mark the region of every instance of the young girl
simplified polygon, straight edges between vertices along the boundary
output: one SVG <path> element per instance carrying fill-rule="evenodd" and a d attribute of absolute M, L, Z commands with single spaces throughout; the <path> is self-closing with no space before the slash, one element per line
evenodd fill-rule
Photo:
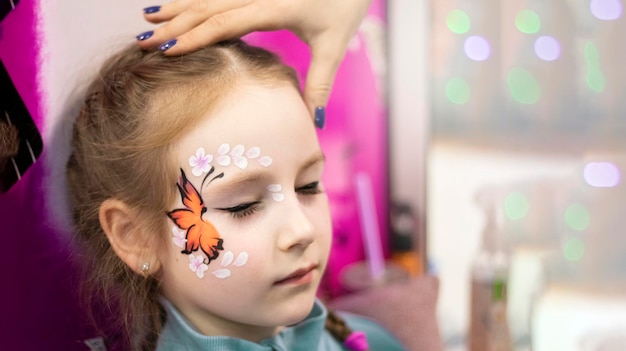
<path fill-rule="evenodd" d="M 204 48 L 184 57 L 167 57 L 158 52 L 146 52 L 132 46 L 109 59 L 86 93 L 86 97 L 74 127 L 72 153 L 67 168 L 73 214 L 82 257 L 91 259 L 87 266 L 94 295 L 116 301 L 132 350 L 402 350 L 397 341 L 372 321 L 349 315 L 339 318 L 316 300 L 316 291 L 325 268 L 331 242 L 330 212 L 321 180 L 324 161 L 312 121 L 298 89 L 296 74 L 273 54 L 235 40 Z"/>

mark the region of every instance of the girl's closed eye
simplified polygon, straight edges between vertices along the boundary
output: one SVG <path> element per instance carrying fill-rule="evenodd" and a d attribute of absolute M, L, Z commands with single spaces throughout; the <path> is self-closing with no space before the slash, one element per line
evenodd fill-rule
<path fill-rule="evenodd" d="M 322 190 L 320 186 L 320 182 L 319 181 L 315 181 L 315 182 L 310 183 L 298 188 L 296 188 L 296 192 L 301 195 L 314 195 L 322 193 Z"/>
<path fill-rule="evenodd" d="M 251 215 L 260 209 L 260 201 L 253 201 L 255 202 L 244 203 L 236 206 L 225 208 L 218 208 L 218 210 L 229 212 L 233 217 L 239 219 Z"/>

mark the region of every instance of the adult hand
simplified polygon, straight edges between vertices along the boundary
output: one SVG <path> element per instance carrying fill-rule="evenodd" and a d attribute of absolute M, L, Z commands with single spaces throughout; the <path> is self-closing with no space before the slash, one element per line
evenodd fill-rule
<path fill-rule="evenodd" d="M 223 40 L 239 37 L 254 31 L 266 31 L 286 29 L 294 33 L 311 48 L 312 58 L 305 85 L 305 99 L 310 110 L 314 111 L 317 107 L 325 107 L 328 101 L 336 72 L 346 52 L 348 45 L 366 14 L 371 0 L 175 0 L 160 6 L 155 6 L 144 9 L 146 20 L 153 23 L 166 23 L 152 32 L 148 32 L 138 36 L 138 45 L 144 48 L 159 47 L 167 55 L 178 55 L 193 51 L 203 46 Z"/>

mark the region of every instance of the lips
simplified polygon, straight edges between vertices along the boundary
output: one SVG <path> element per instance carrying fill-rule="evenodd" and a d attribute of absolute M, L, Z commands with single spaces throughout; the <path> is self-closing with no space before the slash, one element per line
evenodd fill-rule
<path fill-rule="evenodd" d="M 275 285 L 298 284 L 302 284 L 307 283 L 311 281 L 313 277 L 313 272 L 317 267 L 317 265 L 313 264 L 311 265 L 297 270 L 293 272 L 287 276 L 273 283 Z"/>

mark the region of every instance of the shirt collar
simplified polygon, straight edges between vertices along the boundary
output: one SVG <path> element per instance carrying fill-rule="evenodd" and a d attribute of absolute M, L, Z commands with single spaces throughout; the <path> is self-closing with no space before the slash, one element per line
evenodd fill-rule
<path fill-rule="evenodd" d="M 327 314 L 326 308 L 317 300 L 308 316 L 302 321 L 292 326 L 287 327 L 272 338 L 265 339 L 258 343 L 236 338 L 223 336 L 206 336 L 197 331 L 181 313 L 166 299 L 162 297 L 160 301 L 167 314 L 167 319 L 159 340 L 157 350 L 180 349 L 184 347 L 195 350 L 212 349 L 222 348 L 239 350 L 262 351 L 274 350 L 281 351 L 294 351 L 315 350 L 319 344 L 324 331 Z"/>

